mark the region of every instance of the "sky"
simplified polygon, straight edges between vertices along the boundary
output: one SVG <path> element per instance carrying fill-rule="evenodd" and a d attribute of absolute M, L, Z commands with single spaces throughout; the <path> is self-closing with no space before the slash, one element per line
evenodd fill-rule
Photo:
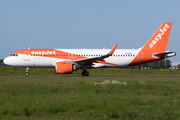
<path fill-rule="evenodd" d="M 0 59 L 3 59 L 15 51 L 22 49 L 33 48 L 40 48 L 79 49 L 83 48 L 92 49 L 101 49 L 104 47 L 111 49 L 116 43 L 119 43 L 117 49 L 125 49 L 140 48 L 145 44 L 161 25 L 164 22 L 173 22 L 167 48 L 168 51 L 175 51 L 177 56 L 169 58 L 171 62 L 180 62 L 180 51 L 179 47 L 180 43 L 179 37 L 180 33 L 179 29 L 180 27 L 180 0 L 107 0 L 2 0 L 0 3 Z"/>

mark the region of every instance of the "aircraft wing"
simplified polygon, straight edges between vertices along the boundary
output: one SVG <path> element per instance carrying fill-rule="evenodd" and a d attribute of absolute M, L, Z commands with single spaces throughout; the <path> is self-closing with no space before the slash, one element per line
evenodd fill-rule
<path fill-rule="evenodd" d="M 104 61 L 104 59 L 108 57 L 113 55 L 114 52 L 118 45 L 118 42 L 111 50 L 108 54 L 101 56 L 89 58 L 82 59 L 76 60 L 74 60 L 74 63 L 85 64 L 86 63 L 90 63 L 97 62 L 97 60 Z"/>

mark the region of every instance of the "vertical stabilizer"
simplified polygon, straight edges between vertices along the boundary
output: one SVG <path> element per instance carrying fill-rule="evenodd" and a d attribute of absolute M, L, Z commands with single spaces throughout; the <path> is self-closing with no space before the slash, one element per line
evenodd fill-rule
<path fill-rule="evenodd" d="M 165 53 L 166 51 L 166 49 L 170 33 L 172 24 L 172 22 L 166 22 L 164 23 L 160 26 L 160 27 L 149 40 L 141 49 L 139 52 L 129 65 L 130 66 L 146 63 L 158 60 L 164 59 L 165 57 L 166 56 L 162 54 L 162 55 L 158 57 L 153 55 L 158 54 Z"/>
<path fill-rule="evenodd" d="M 143 47 L 142 50 L 144 51 L 148 50 L 152 52 L 153 53 L 162 53 L 166 51 L 166 49 L 170 33 L 172 24 L 172 22 L 166 22 L 161 25 L 161 26 L 154 34 L 149 40 Z"/>

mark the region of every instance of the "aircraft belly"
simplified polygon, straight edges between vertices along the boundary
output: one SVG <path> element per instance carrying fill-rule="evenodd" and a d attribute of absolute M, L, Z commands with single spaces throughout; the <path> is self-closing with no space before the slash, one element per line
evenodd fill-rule
<path fill-rule="evenodd" d="M 50 58 L 38 57 L 40 58 L 36 58 L 33 62 L 33 66 L 36 67 L 54 67 L 52 64 L 55 59 L 54 58 Z"/>
<path fill-rule="evenodd" d="M 108 64 L 102 63 L 94 63 L 93 67 L 98 68 L 118 68 L 127 67 L 133 59 L 133 57 L 131 58 L 109 58 L 105 59 L 105 62 Z"/>
<path fill-rule="evenodd" d="M 53 61 L 55 61 L 51 58 L 39 57 L 30 56 L 29 58 L 30 59 L 25 61 L 24 59 L 22 62 L 22 59 L 19 59 L 18 66 L 23 67 L 54 67 L 52 64 Z"/>
<path fill-rule="evenodd" d="M 112 66 L 116 66 L 123 67 L 128 66 L 133 59 L 133 58 L 134 57 L 130 58 L 126 57 L 128 58 L 115 58 L 113 59 L 109 58 L 105 61 L 110 63 L 117 64 Z M 110 65 L 105 65 L 108 66 Z"/>

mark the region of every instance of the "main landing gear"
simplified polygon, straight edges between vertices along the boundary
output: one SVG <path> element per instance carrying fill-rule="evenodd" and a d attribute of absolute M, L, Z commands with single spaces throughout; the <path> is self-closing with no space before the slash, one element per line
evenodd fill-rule
<path fill-rule="evenodd" d="M 25 76 L 28 77 L 29 75 L 29 67 L 27 67 L 26 70 Z"/>
<path fill-rule="evenodd" d="M 82 74 L 84 76 L 89 76 L 89 72 L 87 71 L 83 71 Z"/>

